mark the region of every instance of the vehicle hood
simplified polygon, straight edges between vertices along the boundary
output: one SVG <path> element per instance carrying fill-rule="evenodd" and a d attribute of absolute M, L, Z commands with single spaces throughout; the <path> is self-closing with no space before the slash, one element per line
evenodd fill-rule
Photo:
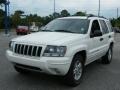
<path fill-rule="evenodd" d="M 71 42 L 72 44 L 72 41 L 79 38 L 82 38 L 86 35 L 79 34 L 69 33 L 55 32 L 37 32 L 39 33 L 35 33 L 24 36 L 18 37 L 12 40 L 12 41 L 26 43 L 40 44 L 45 45 L 59 45 Z"/>

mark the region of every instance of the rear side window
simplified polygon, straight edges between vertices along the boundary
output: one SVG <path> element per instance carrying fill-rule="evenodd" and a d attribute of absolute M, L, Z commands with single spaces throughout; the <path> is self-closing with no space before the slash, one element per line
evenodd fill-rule
<path fill-rule="evenodd" d="M 102 28 L 103 34 L 105 34 L 109 33 L 109 32 L 106 22 L 104 20 L 100 20 L 100 23 Z"/>
<path fill-rule="evenodd" d="M 107 24 L 110 32 L 113 32 L 112 26 L 110 22 L 108 21 L 107 20 Z"/>

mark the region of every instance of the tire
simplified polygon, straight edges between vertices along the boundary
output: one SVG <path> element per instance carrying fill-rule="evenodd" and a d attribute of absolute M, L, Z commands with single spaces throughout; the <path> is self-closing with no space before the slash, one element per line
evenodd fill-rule
<path fill-rule="evenodd" d="M 14 68 L 18 73 L 23 74 L 28 74 L 30 71 L 20 68 L 16 66 L 14 66 Z"/>
<path fill-rule="evenodd" d="M 77 54 L 75 57 L 74 57 L 69 70 L 66 76 L 65 77 L 65 83 L 71 86 L 76 86 L 80 84 L 82 75 L 83 75 L 83 71 L 84 65 L 82 62 L 83 62 L 83 57 L 82 56 Z M 79 72 L 78 73 L 78 71 L 79 71 Z"/>
<path fill-rule="evenodd" d="M 19 35 L 18 31 L 17 34 L 18 35 Z"/>
<path fill-rule="evenodd" d="M 105 64 L 110 64 L 112 60 L 113 54 L 113 47 L 111 46 L 105 56 L 102 57 L 102 63 Z"/>

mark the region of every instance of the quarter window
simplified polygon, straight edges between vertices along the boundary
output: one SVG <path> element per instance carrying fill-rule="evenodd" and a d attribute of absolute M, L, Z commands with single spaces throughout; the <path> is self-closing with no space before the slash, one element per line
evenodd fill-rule
<path fill-rule="evenodd" d="M 112 26 L 110 22 L 108 21 L 107 20 L 108 29 L 109 27 L 110 32 L 113 32 Z"/>
<path fill-rule="evenodd" d="M 100 23 L 102 28 L 103 34 L 109 33 L 109 32 L 106 22 L 104 20 L 100 20 Z"/>

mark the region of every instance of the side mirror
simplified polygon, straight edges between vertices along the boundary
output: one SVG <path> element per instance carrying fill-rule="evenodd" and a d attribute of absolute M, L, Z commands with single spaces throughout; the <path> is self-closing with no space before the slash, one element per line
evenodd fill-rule
<path fill-rule="evenodd" d="M 102 32 L 100 30 L 96 30 L 93 32 L 95 33 L 90 35 L 92 39 L 92 37 L 97 37 L 102 36 Z"/>

